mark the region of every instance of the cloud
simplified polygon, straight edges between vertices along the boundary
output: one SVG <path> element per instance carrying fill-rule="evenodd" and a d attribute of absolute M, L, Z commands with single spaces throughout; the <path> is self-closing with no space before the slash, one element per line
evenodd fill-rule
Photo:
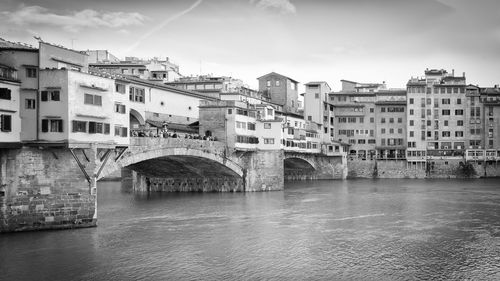
<path fill-rule="evenodd" d="M 74 11 L 64 14 L 57 14 L 44 7 L 36 6 L 20 6 L 17 11 L 9 12 L 0 12 L 0 15 L 6 18 L 8 22 L 21 26 L 38 25 L 56 26 L 72 32 L 76 32 L 84 28 L 96 28 L 100 27 L 119 28 L 129 26 L 142 25 L 147 18 L 138 13 L 114 12 L 101 12 L 89 9 L 78 11 Z"/>
<path fill-rule="evenodd" d="M 277 11 L 282 14 L 295 14 L 296 12 L 296 7 L 288 0 L 250 0 L 251 3 L 256 5 L 257 8 L 265 10 L 273 10 Z"/>

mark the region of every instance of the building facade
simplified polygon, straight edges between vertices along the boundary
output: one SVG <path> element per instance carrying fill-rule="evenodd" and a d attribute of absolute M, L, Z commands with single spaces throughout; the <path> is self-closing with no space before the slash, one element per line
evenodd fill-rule
<path fill-rule="evenodd" d="M 263 95 L 269 98 L 271 102 L 275 103 L 283 107 L 283 112 L 297 113 L 300 106 L 298 100 L 298 86 L 299 82 L 293 79 L 283 75 L 273 72 L 272 72 L 258 78 L 259 87 L 259 91 L 263 93 Z"/>

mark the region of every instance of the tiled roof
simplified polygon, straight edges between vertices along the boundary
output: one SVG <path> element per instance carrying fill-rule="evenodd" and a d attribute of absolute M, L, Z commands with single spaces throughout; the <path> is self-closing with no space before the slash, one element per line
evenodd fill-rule
<path fill-rule="evenodd" d="M 38 49 L 28 44 L 18 42 L 14 42 L 8 41 L 2 38 L 0 38 L 0 49 L 13 49 L 20 50 L 37 51 Z"/>

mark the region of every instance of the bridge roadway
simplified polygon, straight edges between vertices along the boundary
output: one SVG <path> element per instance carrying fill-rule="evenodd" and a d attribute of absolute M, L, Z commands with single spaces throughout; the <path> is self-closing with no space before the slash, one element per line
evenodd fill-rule
<path fill-rule="evenodd" d="M 346 163 L 339 157 L 274 150 L 241 151 L 228 148 L 223 142 L 177 138 L 131 138 L 129 147 L 112 147 L 94 144 L 53 147 L 27 147 L 0 151 L 0 232 L 97 226 L 97 218 L 96 181 L 121 170 L 123 184 L 137 191 L 195 191 L 212 192 L 237 191 L 241 192 L 283 190 L 285 178 L 298 180 L 344 178 L 347 174 Z"/>

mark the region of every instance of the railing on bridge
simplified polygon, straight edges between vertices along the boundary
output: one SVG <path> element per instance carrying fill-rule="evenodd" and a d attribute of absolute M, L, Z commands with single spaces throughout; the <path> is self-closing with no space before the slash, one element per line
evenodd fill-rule
<path fill-rule="evenodd" d="M 197 139 L 179 138 L 169 138 L 147 137 L 130 137 L 130 147 L 148 147 L 155 148 L 153 147 L 164 148 L 186 148 L 208 150 L 212 152 L 217 154 L 225 152 L 226 146 L 224 143 L 217 141 Z"/>

